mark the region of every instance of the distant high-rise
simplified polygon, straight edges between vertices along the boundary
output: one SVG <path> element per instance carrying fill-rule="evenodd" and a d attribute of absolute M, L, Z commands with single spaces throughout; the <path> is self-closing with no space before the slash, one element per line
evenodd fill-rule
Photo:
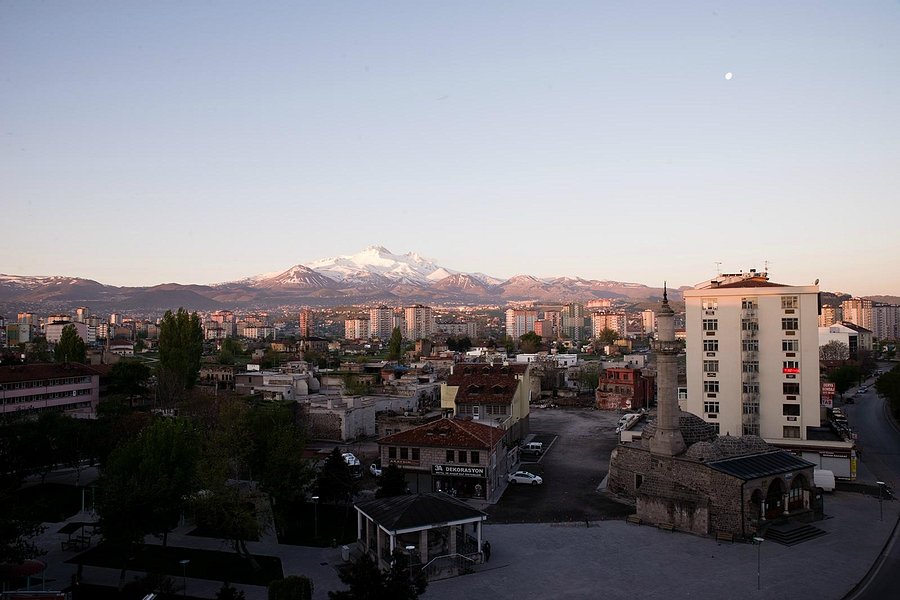
<path fill-rule="evenodd" d="M 873 307 L 873 336 L 879 340 L 890 340 L 895 341 L 900 340 L 900 305 L 884 304 L 878 304 Z"/>
<path fill-rule="evenodd" d="M 872 331 L 874 327 L 872 322 L 873 316 L 873 301 L 862 298 L 853 298 L 845 301 L 841 305 L 843 316 L 843 321 L 849 322 Z"/>
<path fill-rule="evenodd" d="M 312 315 L 312 310 L 308 309 L 302 309 L 299 313 L 298 320 L 300 337 L 307 338 L 311 337 Z"/>
<path fill-rule="evenodd" d="M 78 322 L 85 323 L 90 315 L 90 310 L 86 307 L 79 307 L 75 309 L 75 321 Z"/>
<path fill-rule="evenodd" d="M 584 306 L 576 303 L 571 303 L 563 307 L 561 329 L 563 335 L 569 339 L 578 341 L 584 338 L 585 321 L 584 310 Z"/>
<path fill-rule="evenodd" d="M 828 327 L 842 321 L 842 309 L 839 307 L 825 305 L 821 307 L 821 312 L 818 318 L 818 327 Z"/>
<path fill-rule="evenodd" d="M 627 318 L 625 313 L 614 312 L 603 312 L 601 313 L 595 313 L 591 316 L 592 334 L 592 338 L 599 338 L 601 334 L 606 328 L 616 332 L 621 339 L 627 337 Z"/>
<path fill-rule="evenodd" d="M 394 312 L 392 308 L 383 305 L 369 309 L 369 326 L 370 330 L 369 335 L 374 338 L 385 340 L 390 338 L 392 331 L 395 326 L 394 321 Z"/>
<path fill-rule="evenodd" d="M 370 334 L 370 323 L 368 318 L 360 317 L 362 318 L 345 319 L 345 338 L 349 340 L 364 340 L 369 338 Z"/>
<path fill-rule="evenodd" d="M 645 335 L 650 335 L 654 333 L 656 326 L 656 316 L 654 311 L 650 309 L 647 309 L 641 312 L 642 324 L 642 330 Z"/>
<path fill-rule="evenodd" d="M 413 341 L 432 337 L 434 330 L 434 321 L 431 307 L 416 304 L 412 306 L 405 307 L 404 312 L 406 338 Z"/>
<path fill-rule="evenodd" d="M 505 314 L 506 318 L 506 329 L 507 335 L 515 341 L 518 341 L 521 336 L 529 332 L 535 332 L 535 324 L 538 314 L 537 310 L 521 309 L 508 309 Z"/>

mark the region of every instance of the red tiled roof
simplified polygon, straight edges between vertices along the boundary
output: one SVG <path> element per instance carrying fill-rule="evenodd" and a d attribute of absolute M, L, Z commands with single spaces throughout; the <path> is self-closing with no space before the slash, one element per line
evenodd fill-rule
<path fill-rule="evenodd" d="M 473 449 L 485 449 L 489 450 L 499 443 L 505 432 L 499 428 L 468 420 L 447 418 L 422 425 L 412 429 L 387 436 L 378 440 L 378 445 L 395 445 L 437 447 Z"/>
<path fill-rule="evenodd" d="M 454 372 L 448 379 L 448 385 L 459 385 L 459 383 L 453 383 L 454 380 L 459 380 L 467 376 L 478 375 L 504 375 L 508 376 L 523 375 L 527 370 L 528 364 L 502 365 L 491 365 L 475 363 L 462 363 L 454 366 Z"/>
<path fill-rule="evenodd" d="M 63 378 L 77 376 L 95 376 L 99 374 L 89 366 L 76 363 L 39 363 L 35 364 L 0 366 L 0 383 L 10 383 L 39 380 Z"/>

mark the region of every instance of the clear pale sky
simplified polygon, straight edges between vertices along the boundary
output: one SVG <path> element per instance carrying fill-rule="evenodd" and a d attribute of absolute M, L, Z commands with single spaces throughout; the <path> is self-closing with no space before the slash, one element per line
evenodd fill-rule
<path fill-rule="evenodd" d="M 0 5 L 0 273 L 27 275 L 74 275 L 112 284 L 207 283 L 237 279 L 380 244 L 397 253 L 416 252 L 452 269 L 504 277 L 520 273 L 691 285 L 714 275 L 718 261 L 727 272 L 768 266 L 773 281 L 806 285 L 819 277 L 823 289 L 858 294 L 900 294 L 900 2 L 609 2 L 593 1 L 313 2 L 118 2 L 3 0 Z"/>

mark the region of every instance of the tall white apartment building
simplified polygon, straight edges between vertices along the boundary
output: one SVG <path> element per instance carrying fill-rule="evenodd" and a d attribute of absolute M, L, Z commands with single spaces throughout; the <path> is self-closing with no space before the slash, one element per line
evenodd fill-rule
<path fill-rule="evenodd" d="M 506 331 L 509 337 L 516 341 L 523 335 L 529 332 L 533 332 L 535 328 L 535 322 L 538 316 L 538 310 L 520 309 L 507 309 L 505 313 Z"/>
<path fill-rule="evenodd" d="M 610 329 L 616 332 L 621 339 L 627 336 L 627 318 L 625 313 L 616 313 L 604 312 L 602 313 L 595 313 L 591 315 L 592 335 L 593 338 L 598 338 L 605 329 Z"/>
<path fill-rule="evenodd" d="M 821 312 L 818 318 L 818 323 L 819 327 L 829 327 L 842 321 L 842 311 L 841 307 L 838 307 L 825 305 L 821 307 Z"/>
<path fill-rule="evenodd" d="M 818 286 L 791 286 L 770 282 L 766 273 L 752 272 L 720 276 L 684 292 L 686 308 L 688 411 L 699 415 L 718 428 L 721 435 L 758 435 L 774 444 L 807 439 L 807 427 L 818 427 L 820 422 L 818 336 Z"/>
<path fill-rule="evenodd" d="M 900 305 L 882 304 L 873 305 L 873 336 L 879 340 L 900 340 Z"/>
<path fill-rule="evenodd" d="M 656 316 L 654 310 L 647 309 L 641 312 L 642 325 L 642 329 L 643 333 L 648 335 L 654 333 L 656 328 Z"/>
<path fill-rule="evenodd" d="M 843 317 L 843 321 L 849 322 L 869 330 L 873 331 L 874 327 L 873 322 L 873 301 L 861 298 L 853 298 L 845 301 L 841 305 Z"/>
<path fill-rule="evenodd" d="M 345 338 L 349 340 L 362 340 L 370 338 L 370 322 L 368 318 L 356 318 L 345 320 Z"/>
<path fill-rule="evenodd" d="M 429 338 L 433 335 L 434 329 L 434 320 L 431 307 L 421 305 L 417 305 L 409 306 L 404 308 L 405 325 L 405 337 L 410 340 L 416 340 Z"/>
<path fill-rule="evenodd" d="M 392 308 L 385 306 L 380 306 L 369 309 L 369 324 L 371 337 L 386 340 L 390 338 L 394 327 L 394 312 Z"/>
<path fill-rule="evenodd" d="M 579 340 L 583 339 L 585 321 L 584 314 L 584 306 L 576 303 L 571 303 L 563 307 L 562 314 L 561 330 L 564 335 L 573 340 Z"/>

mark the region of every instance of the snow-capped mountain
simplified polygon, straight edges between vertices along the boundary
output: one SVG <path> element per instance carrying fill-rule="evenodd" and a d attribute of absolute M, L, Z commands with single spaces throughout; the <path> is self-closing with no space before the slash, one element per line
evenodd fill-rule
<path fill-rule="evenodd" d="M 250 282 L 253 287 L 265 289 L 270 288 L 322 289 L 323 288 L 332 288 L 336 287 L 336 281 L 303 265 L 297 265 L 285 271 L 272 276 L 256 278 L 251 278 Z"/>
<path fill-rule="evenodd" d="M 380 275 L 390 280 L 414 282 L 425 284 L 442 279 L 456 272 L 437 265 L 432 261 L 424 258 L 415 253 L 396 255 L 381 246 L 369 246 L 357 254 L 321 259 L 304 265 L 336 281 L 359 281 L 367 283 L 371 281 L 371 275 Z"/>

